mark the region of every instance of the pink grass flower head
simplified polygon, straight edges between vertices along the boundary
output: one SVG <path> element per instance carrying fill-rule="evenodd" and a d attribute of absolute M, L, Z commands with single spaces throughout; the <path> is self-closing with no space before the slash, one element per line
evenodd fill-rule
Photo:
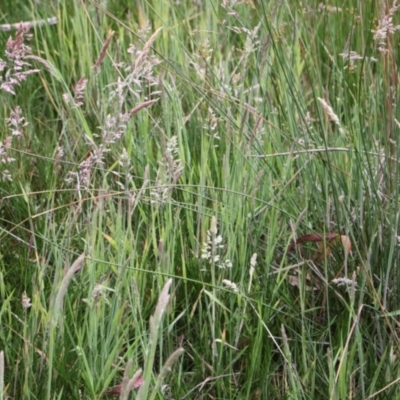
<path fill-rule="evenodd" d="M 27 34 L 27 29 L 21 25 L 16 34 L 14 40 L 11 36 L 7 41 L 5 53 L 6 61 L 0 59 L 0 72 L 5 71 L 5 75 L 0 86 L 1 89 L 7 92 L 15 95 L 15 86 L 19 86 L 21 82 L 26 80 L 29 75 L 39 72 L 39 69 L 33 69 L 30 63 L 26 61 L 31 54 L 31 47 L 25 44 L 25 40 L 30 40 L 33 35 Z"/>

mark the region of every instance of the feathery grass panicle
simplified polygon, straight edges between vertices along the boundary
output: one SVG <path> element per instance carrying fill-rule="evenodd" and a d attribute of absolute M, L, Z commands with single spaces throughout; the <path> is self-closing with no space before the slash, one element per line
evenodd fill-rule
<path fill-rule="evenodd" d="M 207 241 L 203 244 L 201 258 L 208 261 L 210 264 L 214 264 L 223 269 L 228 268 L 232 268 L 232 263 L 229 259 L 221 261 L 224 247 L 223 243 L 223 239 L 221 235 L 218 235 L 217 220 L 214 215 L 211 219 L 210 228 L 207 232 Z"/>
<path fill-rule="evenodd" d="M 131 212 L 138 206 L 139 202 L 140 201 L 148 186 L 149 182 L 149 168 L 148 164 L 145 168 L 143 178 L 143 182 L 141 187 L 137 194 L 136 195 L 135 191 L 130 191 L 129 199 L 129 203 Z"/>
<path fill-rule="evenodd" d="M 173 281 L 172 279 L 168 279 L 163 288 L 159 296 L 159 297 L 154 314 L 150 318 L 149 324 L 150 328 L 149 349 L 148 347 L 145 362 L 144 375 L 143 379 L 144 379 L 143 385 L 141 386 L 137 395 L 137 400 L 144 400 L 148 398 L 147 397 L 150 385 L 150 381 L 152 380 L 154 360 L 157 343 L 159 334 L 159 329 L 161 325 L 163 315 L 168 305 L 170 298 L 169 290 L 171 285 Z"/>
<path fill-rule="evenodd" d="M 167 201 L 171 199 L 172 193 L 177 184 L 177 183 L 183 172 L 183 165 L 178 153 L 179 146 L 178 145 L 178 140 L 176 136 L 172 136 L 168 141 L 161 161 L 158 162 L 160 166 L 157 172 L 157 176 L 155 184 L 151 189 L 151 203 L 158 206 L 164 205 Z"/>
<path fill-rule="evenodd" d="M 6 120 L 7 123 L 11 132 L 12 136 L 22 136 L 23 130 L 23 128 L 27 126 L 29 122 L 25 122 L 25 118 L 22 115 L 22 111 L 20 107 L 16 106 L 15 108 L 10 111 L 10 115 Z"/>
<path fill-rule="evenodd" d="M 129 378 L 130 372 L 131 369 L 133 364 L 133 360 L 129 360 L 126 365 L 123 378 L 121 390 L 120 400 L 127 400 L 131 391 L 135 388 L 137 387 L 137 383 L 139 378 L 141 377 L 142 371 L 140 368 L 137 370 L 131 378 Z"/>
<path fill-rule="evenodd" d="M 168 358 L 164 364 L 161 370 L 158 378 L 159 380 L 159 385 L 160 385 L 172 368 L 177 361 L 184 352 L 184 348 L 179 348 L 173 352 Z"/>
<path fill-rule="evenodd" d="M 12 136 L 8 136 L 4 141 L 5 142 L 0 141 L 0 165 L 3 166 L 7 164 L 11 163 L 15 161 L 15 158 L 11 157 L 9 153 L 11 147 L 12 141 Z M 13 181 L 12 176 L 9 170 L 5 168 L 6 169 L 1 169 L 1 181 L 7 181 L 11 182 Z"/>
<path fill-rule="evenodd" d="M 153 341 L 157 337 L 156 334 L 157 330 L 158 330 L 162 320 L 162 318 L 170 299 L 169 290 L 173 280 L 169 279 L 165 284 L 159 296 L 158 302 L 154 314 L 150 318 L 150 337 Z"/>
<path fill-rule="evenodd" d="M 77 107 L 81 107 L 84 103 L 83 104 L 84 96 L 84 92 L 87 84 L 87 80 L 85 76 L 82 76 L 77 83 L 74 88 L 74 106 Z"/>
<path fill-rule="evenodd" d="M 113 39 L 115 31 L 111 31 L 108 36 L 102 47 L 98 57 L 94 65 L 93 64 L 93 68 L 97 74 L 100 70 L 100 67 L 104 59 L 108 48 L 111 43 L 112 37 Z"/>
<path fill-rule="evenodd" d="M 383 53 L 387 52 L 386 44 L 386 40 L 389 35 L 393 35 L 396 31 L 400 30 L 400 25 L 393 25 L 393 17 L 395 13 L 400 7 L 400 5 L 397 5 L 397 0 L 394 0 L 393 4 L 391 8 L 387 9 L 387 3 L 381 0 L 381 15 L 378 22 L 378 27 L 372 31 L 374 34 L 374 39 L 378 45 L 378 50 Z"/>
<path fill-rule="evenodd" d="M 73 263 L 67 272 L 62 280 L 55 299 L 53 308 L 52 313 L 52 322 L 55 326 L 61 315 L 63 308 L 64 299 L 68 289 L 70 283 L 74 275 L 84 266 L 85 260 L 85 255 L 83 252 Z"/>
<path fill-rule="evenodd" d="M 137 57 L 135 61 L 134 68 L 132 72 L 132 75 L 136 75 L 141 69 L 145 59 L 147 56 L 153 44 L 159 33 L 162 29 L 162 27 L 159 27 L 153 34 L 145 44 L 142 50 L 142 51 L 139 52 Z"/>
<path fill-rule="evenodd" d="M 149 107 L 155 103 L 159 101 L 159 99 L 152 99 L 154 100 L 149 100 L 142 103 L 134 107 L 129 113 L 129 115 L 130 117 L 134 115 L 140 111 L 141 109 Z"/>
<path fill-rule="evenodd" d="M 15 161 L 15 158 L 11 157 L 10 153 L 12 145 L 13 137 L 17 137 L 20 138 L 23 134 L 23 130 L 28 124 L 25 119 L 22 115 L 21 107 L 17 106 L 10 111 L 10 115 L 5 120 L 11 132 L 11 136 L 5 137 L 4 143 L 0 141 L 0 165 L 3 165 L 11 163 Z M 0 180 L 5 181 L 12 182 L 13 180 L 11 172 L 7 169 L 2 169 L 0 172 Z"/>
<path fill-rule="evenodd" d="M 26 61 L 27 60 L 32 60 L 37 62 L 41 64 L 57 81 L 62 82 L 63 82 L 63 78 L 60 71 L 56 68 L 56 66 L 47 60 L 43 58 L 36 55 L 30 54 L 25 56 Z M 64 100 L 66 100 L 66 102 L 68 102 L 68 98 Z M 69 96 L 65 95 L 63 95 L 67 97 Z"/>
<path fill-rule="evenodd" d="M 180 347 L 171 354 L 166 361 L 162 367 L 160 372 L 157 378 L 157 382 L 156 385 L 149 398 L 151 400 L 157 399 L 158 389 L 162 387 L 163 382 L 169 373 L 171 372 L 172 368 L 178 360 L 183 354 L 185 350 L 181 347 Z"/>
<path fill-rule="evenodd" d="M 1 164 L 6 164 L 15 161 L 15 159 L 9 156 L 8 152 L 11 147 L 12 141 L 12 137 L 10 136 L 5 139 L 4 143 L 2 142 L 0 142 L 0 160 Z"/>
<path fill-rule="evenodd" d="M 15 95 L 15 87 L 20 85 L 24 81 L 26 80 L 29 75 L 40 72 L 38 71 L 40 70 L 31 68 L 31 64 L 26 61 L 28 56 L 31 55 L 31 47 L 25 44 L 25 41 L 32 39 L 32 35 L 28 34 L 25 28 L 21 25 L 16 33 L 15 38 L 10 37 L 7 42 L 5 51 L 6 61 L 0 60 L 0 72 L 5 72 L 3 77 L 0 78 L 0 82 L 2 81 L 0 88 L 5 91 L 14 95 Z"/>
<path fill-rule="evenodd" d="M 68 93 L 63 93 L 63 98 L 66 104 L 68 104 L 73 108 L 79 108 L 83 106 L 84 104 L 83 99 L 84 101 L 84 92 L 88 81 L 85 76 L 84 76 L 79 79 L 74 88 L 73 91 L 74 94 L 73 97 Z"/>
<path fill-rule="evenodd" d="M 248 293 L 250 293 L 253 279 L 254 271 L 255 273 L 255 268 L 257 265 L 257 253 L 254 253 L 251 258 L 250 262 L 249 279 L 248 289 Z"/>
<path fill-rule="evenodd" d="M 332 107 L 323 99 L 318 97 L 319 98 L 317 98 L 321 105 L 329 120 L 329 121 L 333 122 L 339 126 L 340 126 L 340 122 L 339 118 L 335 113 Z"/>

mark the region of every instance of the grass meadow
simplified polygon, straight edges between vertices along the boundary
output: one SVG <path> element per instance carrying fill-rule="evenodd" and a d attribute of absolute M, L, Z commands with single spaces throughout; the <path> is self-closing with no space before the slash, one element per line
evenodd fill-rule
<path fill-rule="evenodd" d="M 332 399 L 400 399 L 399 376 L 400 295 L 398 262 L 400 150 L 399 59 L 400 4 L 391 0 L 298 1 L 294 0 L 136 0 L 14 0 L 1 5 L 0 23 L 0 400 L 111 399 Z"/>

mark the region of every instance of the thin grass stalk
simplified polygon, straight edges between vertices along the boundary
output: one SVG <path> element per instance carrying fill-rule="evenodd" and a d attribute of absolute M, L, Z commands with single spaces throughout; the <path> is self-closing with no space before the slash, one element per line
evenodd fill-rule
<path fill-rule="evenodd" d="M 333 400 L 340 374 L 341 374 L 342 368 L 345 363 L 347 359 L 348 350 L 353 333 L 357 326 L 359 325 L 361 313 L 363 309 L 364 305 L 361 305 L 358 310 L 357 315 L 355 315 L 353 324 L 348 335 L 345 345 L 341 352 L 340 360 L 335 377 L 334 386 L 330 394 L 330 400 Z"/>
<path fill-rule="evenodd" d="M 210 322 L 212 335 L 212 354 L 214 358 L 218 358 L 218 353 L 216 339 L 216 306 L 215 302 L 216 294 L 216 265 L 215 261 L 216 253 L 216 249 L 214 245 L 217 232 L 216 219 L 213 215 L 211 222 L 211 226 L 210 228 L 212 245 L 211 262 L 210 266 L 211 268 L 211 277 L 212 291 L 213 297 L 211 300 L 211 318 Z"/>
<path fill-rule="evenodd" d="M 4 373 L 5 369 L 4 360 L 4 351 L 0 351 L 0 400 L 4 400 Z"/>

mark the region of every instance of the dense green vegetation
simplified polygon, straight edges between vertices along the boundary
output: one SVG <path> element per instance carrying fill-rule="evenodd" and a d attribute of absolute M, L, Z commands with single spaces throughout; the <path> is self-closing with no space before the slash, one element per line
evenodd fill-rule
<path fill-rule="evenodd" d="M 0 33 L 1 109 L 0 162 L 0 399 L 129 399 L 395 399 L 398 392 L 400 305 L 398 260 L 399 190 L 399 84 L 398 7 L 395 1 L 279 1 L 101 0 L 18 1 L 1 6 L 0 25 L 58 17 L 58 23 Z"/>

